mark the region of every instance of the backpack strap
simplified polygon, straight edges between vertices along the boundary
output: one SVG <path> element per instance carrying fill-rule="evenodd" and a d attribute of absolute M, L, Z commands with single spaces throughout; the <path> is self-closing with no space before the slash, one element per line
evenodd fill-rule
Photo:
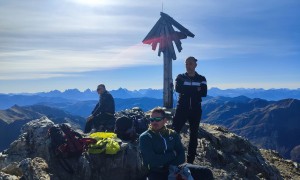
<path fill-rule="evenodd" d="M 80 139 L 79 140 L 79 141 L 82 145 L 84 150 L 86 150 L 87 149 L 89 145 L 97 143 L 97 140 L 92 138 L 82 138 Z"/>

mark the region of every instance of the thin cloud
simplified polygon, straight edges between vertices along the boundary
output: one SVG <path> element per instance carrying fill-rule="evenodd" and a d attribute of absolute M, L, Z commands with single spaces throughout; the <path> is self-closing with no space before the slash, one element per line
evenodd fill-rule
<path fill-rule="evenodd" d="M 23 73 L 13 74 L 7 73 L 2 75 L 2 73 L 0 73 L 0 80 L 6 81 L 13 80 L 30 80 L 45 79 L 54 78 L 71 77 L 78 77 L 79 75 L 80 74 L 75 74 L 57 73 L 45 73 L 41 72 L 39 73 L 35 73 L 29 72 L 31 73 Z"/>
<path fill-rule="evenodd" d="M 197 49 L 200 57 L 204 60 L 225 59 L 231 58 L 234 59 L 238 59 L 242 57 L 250 57 L 253 55 L 259 55 L 265 57 L 276 57 L 281 58 L 279 57 L 295 56 L 300 54 L 299 50 L 300 46 L 292 43 L 287 40 L 283 39 L 258 38 L 252 37 L 254 38 L 246 38 L 248 37 L 241 38 L 237 38 L 231 37 L 233 38 L 204 39 L 199 43 L 190 43 L 186 45 L 186 49 L 191 49 L 195 50 Z"/>
<path fill-rule="evenodd" d="M 73 75 L 70 73 L 80 73 L 89 71 L 118 68 L 142 65 L 152 65 L 156 63 L 162 63 L 153 61 L 145 56 L 146 50 L 140 45 L 134 45 L 136 46 L 127 47 L 123 49 L 118 48 L 100 52 L 94 51 L 96 52 L 57 50 L 53 51 L 49 50 L 34 50 L 14 52 L 8 52 L 0 54 L 0 59 L 7 59 L 0 61 L 0 80 L 11 79 L 24 79 L 40 78 L 63 77 Z M 24 74 L 21 76 L 16 76 L 13 74 L 20 74 Z"/>

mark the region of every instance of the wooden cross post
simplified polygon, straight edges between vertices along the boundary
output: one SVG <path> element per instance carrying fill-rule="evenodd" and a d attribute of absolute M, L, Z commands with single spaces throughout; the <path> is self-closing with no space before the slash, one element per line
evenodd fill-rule
<path fill-rule="evenodd" d="M 164 64 L 163 99 L 163 106 L 169 109 L 173 107 L 173 89 L 172 68 L 172 59 L 176 61 L 176 56 L 173 44 L 174 41 L 178 51 L 181 52 L 182 49 L 180 40 L 188 37 L 186 36 L 194 37 L 195 35 L 176 21 L 171 17 L 163 12 L 160 13 L 161 17 L 160 18 L 144 39 L 142 43 L 152 45 L 152 50 L 156 50 L 158 43 L 159 45 L 158 57 L 163 51 L 164 57 Z M 173 26 L 177 28 L 179 31 L 174 30 Z"/>
<path fill-rule="evenodd" d="M 172 57 L 171 59 L 168 55 L 168 53 L 164 53 L 164 76 L 163 93 L 163 103 L 164 107 L 169 108 L 173 108 L 173 87 L 172 70 Z"/>

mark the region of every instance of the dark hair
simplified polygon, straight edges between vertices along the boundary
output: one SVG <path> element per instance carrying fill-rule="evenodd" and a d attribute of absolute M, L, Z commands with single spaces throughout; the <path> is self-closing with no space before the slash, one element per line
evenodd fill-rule
<path fill-rule="evenodd" d="M 103 87 L 105 89 L 106 89 L 104 84 L 100 84 L 97 86 L 97 90 L 100 86 Z"/>
<path fill-rule="evenodd" d="M 187 58 L 186 61 L 188 60 L 192 60 L 196 62 L 198 61 L 195 57 L 191 56 Z"/>
<path fill-rule="evenodd" d="M 157 107 L 153 109 L 152 108 L 151 113 L 159 113 L 163 116 L 161 117 L 165 117 L 165 113 L 166 114 L 164 109 L 160 107 Z"/>

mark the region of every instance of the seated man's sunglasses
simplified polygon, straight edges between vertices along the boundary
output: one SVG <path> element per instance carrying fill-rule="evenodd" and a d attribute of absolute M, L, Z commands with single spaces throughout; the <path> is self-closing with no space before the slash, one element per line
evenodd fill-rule
<path fill-rule="evenodd" d="M 153 121 L 158 122 L 164 119 L 164 117 L 154 117 L 156 118 L 152 118 L 148 119 L 151 121 L 149 122 L 155 122 Z"/>

